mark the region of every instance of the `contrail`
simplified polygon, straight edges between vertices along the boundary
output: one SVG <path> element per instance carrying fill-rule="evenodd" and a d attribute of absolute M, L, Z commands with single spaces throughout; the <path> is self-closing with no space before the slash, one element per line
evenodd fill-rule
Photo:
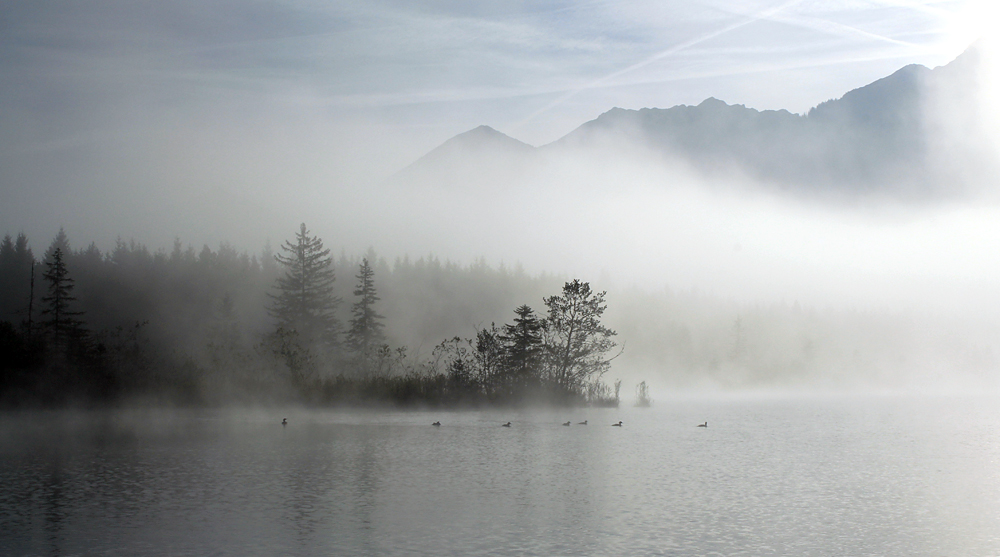
<path fill-rule="evenodd" d="M 760 12 L 744 20 L 731 24 L 709 33 L 680 43 L 637 63 L 602 77 L 564 94 L 552 102 L 536 111 L 513 126 L 518 127 L 559 105 L 583 91 L 596 87 L 608 81 L 641 68 L 691 47 L 761 20 L 771 18 L 776 14 L 792 6 L 800 3 L 805 0 L 790 0 L 774 7 Z"/>
<path fill-rule="evenodd" d="M 798 27 L 851 38 L 859 37 L 906 47 L 915 48 L 919 45 L 903 41 L 847 25 L 818 18 L 799 16 L 779 16 L 770 18 L 775 21 Z"/>

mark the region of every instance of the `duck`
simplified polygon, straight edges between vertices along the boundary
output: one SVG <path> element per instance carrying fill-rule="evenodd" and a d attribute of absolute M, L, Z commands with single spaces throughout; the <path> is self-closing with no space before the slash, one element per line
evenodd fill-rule
<path fill-rule="evenodd" d="M 280 423 L 284 426 L 287 426 L 287 418 L 283 418 L 282 422 Z"/>
<path fill-rule="evenodd" d="M 615 427 L 621 427 L 623 423 L 622 421 L 617 422 L 619 423 L 611 424 L 611 425 Z"/>
<path fill-rule="evenodd" d="M 439 421 L 437 421 L 432 424 L 434 426 L 441 426 L 441 422 Z"/>
<path fill-rule="evenodd" d="M 511 422 L 506 422 L 508 423 L 502 424 L 502 427 L 511 427 Z"/>
<path fill-rule="evenodd" d="M 697 427 L 701 427 L 708 428 L 707 421 L 701 424 L 697 425 Z"/>
<path fill-rule="evenodd" d="M 571 424 L 571 422 L 569 421 L 566 422 L 561 425 L 566 426 L 570 426 Z"/>
<path fill-rule="evenodd" d="M 578 422 L 578 425 L 588 425 L 588 421 L 586 420 L 585 420 L 581 422 Z"/>

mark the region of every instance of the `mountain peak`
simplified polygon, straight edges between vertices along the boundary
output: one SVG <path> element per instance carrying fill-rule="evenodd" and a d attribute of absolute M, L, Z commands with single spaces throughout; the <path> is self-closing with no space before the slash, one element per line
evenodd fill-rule
<path fill-rule="evenodd" d="M 725 107 L 729 106 L 727 103 L 714 97 L 709 97 L 704 100 L 697 106 L 702 107 L 709 108 L 716 107 Z"/>
<path fill-rule="evenodd" d="M 412 165 L 427 171 L 457 176 L 452 183 L 469 184 L 476 174 L 495 176 L 518 176 L 529 160 L 543 160 L 555 152 L 578 152 L 590 157 L 604 153 L 635 152 L 662 153 L 669 160 L 680 160 L 708 174 L 750 176 L 785 186 L 865 188 L 883 188 L 905 183 L 922 184 L 931 179 L 922 166 L 928 152 L 925 116 L 926 99 L 943 86 L 954 92 L 954 102 L 961 104 L 962 92 L 974 88 L 966 83 L 977 73 L 975 45 L 950 64 L 932 70 L 920 65 L 908 65 L 883 78 L 814 107 L 806 114 L 794 114 L 784 110 L 760 110 L 710 97 L 695 105 L 680 105 L 670 108 L 610 109 L 552 143 L 537 149 L 484 125 L 455 136 Z"/>
<path fill-rule="evenodd" d="M 498 147 L 519 150 L 530 150 L 534 147 L 511 137 L 486 125 L 480 125 L 474 129 L 464 132 L 453 137 L 434 150 L 430 154 L 443 149 L 459 147 L 464 148 L 494 148 Z"/>
<path fill-rule="evenodd" d="M 473 160 L 485 167 L 495 167 L 494 172 L 516 164 L 523 157 L 534 151 L 534 147 L 511 137 L 486 125 L 481 125 L 475 128 L 452 137 L 398 173 L 397 178 L 417 176 L 443 168 L 457 169 L 466 166 Z"/>

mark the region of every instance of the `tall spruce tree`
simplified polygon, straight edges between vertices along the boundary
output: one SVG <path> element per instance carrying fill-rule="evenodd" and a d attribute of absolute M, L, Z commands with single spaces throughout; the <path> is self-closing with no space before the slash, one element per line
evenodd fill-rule
<path fill-rule="evenodd" d="M 68 236 L 63 227 L 60 227 L 59 231 L 47 249 L 42 260 L 47 263 L 51 261 L 53 255 L 56 250 L 61 250 L 64 258 L 69 256 L 72 252 L 68 238 Z"/>
<path fill-rule="evenodd" d="M 269 294 L 273 304 L 267 309 L 285 332 L 294 331 L 307 348 L 314 346 L 332 349 L 338 347 L 340 324 L 334 313 L 342 300 L 334 295 L 333 287 L 335 276 L 329 249 L 324 249 L 322 241 L 318 236 L 311 236 L 304 222 L 293 241 L 286 241 L 281 247 L 282 253 L 275 254 L 275 260 L 286 269 L 284 275 L 277 278 L 277 294 Z"/>
<path fill-rule="evenodd" d="M 604 357 L 616 344 L 612 339 L 617 333 L 601 324 L 601 317 L 606 309 L 605 292 L 594 293 L 588 283 L 576 280 L 565 283 L 562 295 L 543 298 L 549 310 L 545 335 L 545 351 L 546 365 L 550 380 L 568 392 L 581 392 L 588 381 L 598 378 L 610 368 L 610 361 Z"/>
<path fill-rule="evenodd" d="M 522 305 L 514 310 L 517 316 L 512 324 L 504 324 L 502 337 L 506 347 L 506 365 L 510 380 L 518 387 L 523 387 L 539 379 L 543 344 L 543 334 L 545 327 L 545 322 L 537 317 L 532 308 L 526 305 Z"/>
<path fill-rule="evenodd" d="M 367 258 L 363 258 L 359 270 L 357 287 L 352 293 L 359 298 L 352 308 L 351 326 L 347 336 L 348 345 L 352 351 L 361 356 L 370 354 L 372 350 L 383 344 L 385 339 L 383 331 L 385 325 L 380 321 L 385 318 L 376 312 L 375 303 L 381 299 L 377 295 L 374 280 L 374 273 Z"/>
<path fill-rule="evenodd" d="M 50 335 L 54 346 L 58 349 L 65 347 L 71 341 L 79 339 L 83 331 L 82 322 L 77 318 L 82 312 L 70 310 L 70 303 L 76 300 L 72 295 L 74 280 L 70 278 L 64 260 L 64 255 L 62 249 L 57 247 L 46 262 L 47 270 L 42 276 L 48 283 L 48 295 L 42 298 L 42 302 L 48 305 L 41 313 L 49 317 L 44 324 Z"/>

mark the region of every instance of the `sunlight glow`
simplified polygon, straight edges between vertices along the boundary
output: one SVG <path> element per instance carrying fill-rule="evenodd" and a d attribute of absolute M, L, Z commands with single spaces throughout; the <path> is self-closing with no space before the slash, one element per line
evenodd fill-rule
<path fill-rule="evenodd" d="M 996 44 L 991 36 L 997 30 L 1000 17 L 1000 6 L 990 0 L 975 0 L 966 4 L 949 23 L 948 46 L 959 52 L 978 39 Z"/>

